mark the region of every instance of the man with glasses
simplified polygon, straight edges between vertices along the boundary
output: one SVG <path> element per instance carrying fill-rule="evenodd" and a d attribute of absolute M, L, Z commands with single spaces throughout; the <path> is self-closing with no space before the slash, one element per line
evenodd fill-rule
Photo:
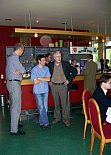
<path fill-rule="evenodd" d="M 100 77 L 99 81 L 100 85 L 94 92 L 92 96 L 97 102 L 100 109 L 101 119 L 103 124 L 105 123 L 107 115 L 106 115 L 108 107 L 111 107 L 111 97 L 108 97 L 107 94 L 108 89 L 111 89 L 111 77 L 110 75 L 106 75 L 104 74 Z"/>

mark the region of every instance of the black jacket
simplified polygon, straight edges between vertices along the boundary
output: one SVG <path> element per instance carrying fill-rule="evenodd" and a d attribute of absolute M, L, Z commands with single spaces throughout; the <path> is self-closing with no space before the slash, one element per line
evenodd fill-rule
<path fill-rule="evenodd" d="M 61 62 L 63 70 L 63 71 L 67 80 L 69 81 L 68 88 L 68 90 L 71 90 L 71 82 L 75 77 L 77 74 L 77 69 L 74 69 L 74 67 L 72 67 L 68 61 L 63 61 Z M 49 70 L 51 74 L 51 77 L 53 75 L 54 67 L 54 62 L 50 62 L 47 66 L 49 67 Z M 58 72 L 58 74 L 59 74 L 59 73 Z"/>
<path fill-rule="evenodd" d="M 109 106 L 110 108 L 111 106 L 111 98 L 110 98 L 106 95 L 104 93 L 101 87 L 98 87 L 94 92 L 92 96 L 97 102 L 99 106 L 101 115 L 101 120 L 103 124 L 106 119 L 106 112 Z"/>

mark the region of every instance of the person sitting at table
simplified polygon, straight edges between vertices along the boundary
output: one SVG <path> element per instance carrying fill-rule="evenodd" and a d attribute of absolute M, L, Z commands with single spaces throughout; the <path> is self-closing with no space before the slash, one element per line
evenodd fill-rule
<path fill-rule="evenodd" d="M 100 77 L 99 81 L 100 85 L 101 86 L 97 87 L 92 96 L 97 102 L 100 109 L 101 119 L 102 123 L 104 124 L 106 120 L 107 116 L 106 114 L 108 107 L 111 107 L 111 97 L 107 96 L 107 93 L 108 89 L 111 89 L 111 76 L 109 75 L 104 74 Z"/>

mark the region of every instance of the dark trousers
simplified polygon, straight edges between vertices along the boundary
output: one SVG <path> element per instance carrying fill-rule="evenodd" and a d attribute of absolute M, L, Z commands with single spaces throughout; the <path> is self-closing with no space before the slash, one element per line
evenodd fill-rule
<path fill-rule="evenodd" d="M 65 85 L 58 85 L 52 84 L 51 87 L 51 89 L 54 101 L 55 108 L 54 113 L 54 118 L 58 120 L 62 119 L 61 118 L 61 109 L 62 107 L 62 116 L 63 122 L 70 121 L 70 107 L 68 99 L 68 93 L 67 86 Z M 60 105 L 61 103 L 61 108 L 60 109 Z"/>

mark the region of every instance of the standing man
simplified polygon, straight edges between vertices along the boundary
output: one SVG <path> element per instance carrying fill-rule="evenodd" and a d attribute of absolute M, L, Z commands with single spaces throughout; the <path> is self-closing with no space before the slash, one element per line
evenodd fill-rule
<path fill-rule="evenodd" d="M 71 66 L 75 67 L 74 68 L 78 67 L 77 62 L 77 60 L 76 59 L 72 59 L 71 62 Z"/>
<path fill-rule="evenodd" d="M 22 131 L 20 131 L 18 129 L 18 124 L 20 116 L 21 110 L 21 86 L 22 74 L 25 73 L 25 69 L 24 68 L 20 62 L 18 57 L 22 55 L 24 50 L 24 46 L 20 43 L 17 43 L 14 47 L 14 51 L 12 55 L 7 58 L 6 74 L 7 84 L 7 89 L 8 89 L 11 102 L 10 112 L 11 116 L 11 126 L 10 135 L 23 135 L 26 133 Z"/>
<path fill-rule="evenodd" d="M 32 69 L 31 76 L 31 80 L 35 82 L 34 83 L 33 91 L 36 97 L 36 101 L 39 112 L 39 121 L 40 127 L 44 128 L 48 128 L 50 127 L 47 114 L 48 108 L 48 93 L 49 89 L 48 87 L 48 83 L 50 80 L 50 75 L 49 68 L 46 66 L 45 65 L 46 59 L 45 61 L 45 56 L 43 55 L 38 55 L 36 59 L 38 64 Z"/>
<path fill-rule="evenodd" d="M 80 74 L 80 68 L 77 63 L 77 60 L 76 59 L 72 59 L 71 62 L 71 66 L 75 69 L 76 69 L 78 74 Z"/>
<path fill-rule="evenodd" d="M 87 60 L 86 67 L 84 71 L 83 70 L 84 80 L 84 89 L 87 89 L 88 88 L 92 95 L 93 93 L 96 88 L 96 77 L 97 69 L 97 65 L 93 60 L 93 56 L 91 53 L 89 56 L 88 54 Z"/>
<path fill-rule="evenodd" d="M 53 124 L 54 124 L 58 123 L 61 119 L 61 112 L 60 105 L 59 101 L 61 100 L 62 114 L 62 119 L 66 126 L 69 127 L 70 125 L 70 107 L 68 99 L 68 90 L 70 90 L 71 86 L 71 82 L 77 74 L 77 70 L 74 70 L 73 66 L 72 68 L 69 62 L 63 61 L 61 59 L 61 53 L 60 51 L 56 51 L 54 54 L 54 61 L 49 63 L 48 66 L 52 77 L 51 78 L 50 86 L 51 88 L 52 93 L 54 100 L 55 107 L 54 114 L 54 118 Z"/>
<path fill-rule="evenodd" d="M 52 55 L 49 53 L 48 52 L 45 56 L 46 61 L 45 65 L 47 66 L 49 62 L 50 63 L 52 60 Z"/>

